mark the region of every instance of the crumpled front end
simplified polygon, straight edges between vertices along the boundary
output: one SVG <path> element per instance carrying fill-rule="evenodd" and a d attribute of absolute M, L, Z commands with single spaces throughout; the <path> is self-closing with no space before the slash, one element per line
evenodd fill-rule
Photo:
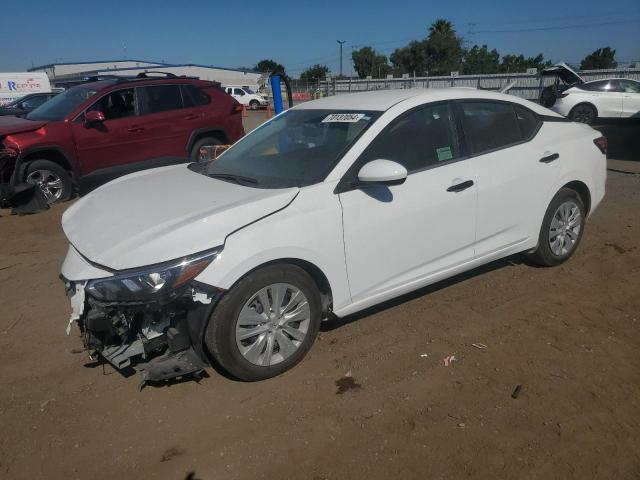
<path fill-rule="evenodd" d="M 203 346 L 203 338 L 207 319 L 223 291 L 200 283 L 193 279 L 202 268 L 202 263 L 209 264 L 216 256 L 215 252 L 145 269 L 125 272 L 103 272 L 102 278 L 95 278 L 86 280 L 68 279 L 65 273 L 75 278 L 81 270 L 86 275 L 99 275 L 100 270 L 85 260 L 71 246 L 61 277 L 65 283 L 66 293 L 71 302 L 72 312 L 67 329 L 67 335 L 72 331 L 73 323 L 77 323 L 84 346 L 92 358 L 101 358 L 123 373 L 132 369 L 142 373 L 142 386 L 147 382 L 154 382 L 189 376 L 199 378 L 208 363 Z"/>

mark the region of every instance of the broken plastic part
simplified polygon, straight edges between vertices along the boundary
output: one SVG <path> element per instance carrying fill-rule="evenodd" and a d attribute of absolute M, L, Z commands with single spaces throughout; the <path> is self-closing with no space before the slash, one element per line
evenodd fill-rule
<path fill-rule="evenodd" d="M 192 290 L 192 296 L 193 300 L 199 302 L 203 304 L 210 304 L 212 300 L 212 299 L 208 294 L 194 290 Z"/>
<path fill-rule="evenodd" d="M 71 329 L 73 322 L 78 320 L 84 311 L 85 301 L 85 288 L 86 282 L 81 283 L 76 283 L 74 287 L 75 290 L 73 294 L 71 294 L 70 299 L 72 310 L 66 330 L 67 337 L 70 335 Z"/>

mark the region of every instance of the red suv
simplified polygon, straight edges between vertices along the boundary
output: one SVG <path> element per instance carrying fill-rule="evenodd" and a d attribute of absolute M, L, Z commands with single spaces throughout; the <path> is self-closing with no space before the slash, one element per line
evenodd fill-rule
<path fill-rule="evenodd" d="M 244 135 L 241 115 L 242 109 L 238 102 L 222 91 L 218 83 L 182 77 L 169 76 L 165 78 L 144 77 L 107 79 L 82 84 L 69 89 L 29 113 L 26 118 L 0 117 L 0 184 L 9 182 L 13 185 L 25 182 L 39 185 L 50 203 L 66 200 L 71 196 L 74 186 L 106 180 L 138 170 L 188 161 L 206 160 L 214 145 L 233 143 Z"/>

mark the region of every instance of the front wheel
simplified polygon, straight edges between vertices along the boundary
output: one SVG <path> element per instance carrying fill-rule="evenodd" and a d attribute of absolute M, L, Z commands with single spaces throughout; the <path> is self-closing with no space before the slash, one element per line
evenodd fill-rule
<path fill-rule="evenodd" d="M 72 181 L 68 172 L 60 165 L 49 160 L 42 159 L 29 162 L 26 166 L 25 182 L 36 186 L 40 188 L 46 198 L 47 202 L 51 204 L 68 200 L 72 194 Z"/>
<path fill-rule="evenodd" d="M 249 104 L 250 109 L 252 110 L 256 110 L 260 107 L 260 103 L 259 102 L 255 100 L 251 100 Z"/>
<path fill-rule="evenodd" d="M 586 213 L 582 199 L 574 190 L 563 188 L 553 198 L 545 214 L 540 231 L 538 248 L 531 256 L 536 263 L 545 266 L 553 266 L 561 264 L 570 258 L 577 248 L 582 237 L 585 217 Z"/>
<path fill-rule="evenodd" d="M 294 265 L 282 264 L 266 267 L 252 272 L 238 282 L 223 298 L 212 313 L 205 336 L 205 344 L 219 365 L 232 376 L 245 381 L 256 381 L 273 377 L 295 366 L 306 355 L 315 339 L 320 325 L 322 308 L 318 287 L 305 271 Z"/>

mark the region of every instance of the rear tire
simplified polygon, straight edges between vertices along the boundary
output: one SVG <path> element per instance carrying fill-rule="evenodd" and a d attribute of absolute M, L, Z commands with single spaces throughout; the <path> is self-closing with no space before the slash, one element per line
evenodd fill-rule
<path fill-rule="evenodd" d="M 597 113 L 596 109 L 592 105 L 586 104 L 579 104 L 572 108 L 569 114 L 570 119 L 576 122 L 588 124 L 592 124 L 597 117 Z"/>
<path fill-rule="evenodd" d="M 578 247 L 583 234 L 586 214 L 584 204 L 579 194 L 573 190 L 563 187 L 554 197 L 550 203 L 543 220 L 539 235 L 539 242 L 536 251 L 530 254 L 530 259 L 541 266 L 556 266 L 568 260 L 574 253 Z"/>
<path fill-rule="evenodd" d="M 246 381 L 258 381 L 276 376 L 290 369 L 302 360 L 315 340 L 321 321 L 322 306 L 319 291 L 314 281 L 302 268 L 288 264 L 278 264 L 259 269 L 242 278 L 219 302 L 210 318 L 205 335 L 205 344 L 220 367 L 235 378 Z"/>
<path fill-rule="evenodd" d="M 24 182 L 38 186 L 45 196 L 49 205 L 69 200 L 72 194 L 73 188 L 71 177 L 65 168 L 58 164 L 52 161 L 43 159 L 29 161 L 26 166 Z"/>
<path fill-rule="evenodd" d="M 212 137 L 205 137 L 195 142 L 191 150 L 190 155 L 190 160 L 193 162 L 205 162 L 213 159 L 212 156 L 209 152 L 210 151 L 205 149 L 202 147 L 213 147 L 217 145 L 222 145 L 222 142 L 218 138 Z M 207 151 L 206 155 L 205 155 L 201 155 L 201 149 L 203 149 L 203 154 L 204 154 L 205 150 Z"/>

